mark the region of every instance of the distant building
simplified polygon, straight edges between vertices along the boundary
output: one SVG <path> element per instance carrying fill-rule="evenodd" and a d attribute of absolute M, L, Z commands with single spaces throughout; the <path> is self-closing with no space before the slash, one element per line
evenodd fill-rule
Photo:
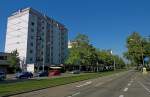
<path fill-rule="evenodd" d="M 68 48 L 72 48 L 73 44 L 74 44 L 78 43 L 74 41 L 70 41 L 69 39 L 68 44 Z"/>
<path fill-rule="evenodd" d="M 7 30 L 6 35 L 5 52 L 11 52 L 16 49 L 19 53 L 19 58 L 20 56 L 22 66 L 24 66 L 26 64 L 35 64 L 36 67 L 39 67 L 43 65 L 46 66 L 61 64 L 63 64 L 65 59 L 67 55 L 68 45 L 68 31 L 66 27 L 62 24 L 55 20 L 31 8 L 25 8 L 11 14 L 12 15 L 8 17 Z"/>
<path fill-rule="evenodd" d="M 8 61 L 8 57 L 10 56 L 10 53 L 8 53 L 0 52 L 0 71 L 8 72 L 7 71 L 7 69 L 10 65 Z"/>
<path fill-rule="evenodd" d="M 68 41 L 68 48 L 72 48 L 72 44 L 71 41 Z"/>

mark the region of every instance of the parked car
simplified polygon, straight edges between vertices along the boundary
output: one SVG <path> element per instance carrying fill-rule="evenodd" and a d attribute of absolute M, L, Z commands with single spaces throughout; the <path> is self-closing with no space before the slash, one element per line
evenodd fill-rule
<path fill-rule="evenodd" d="M 0 80 L 2 80 L 6 79 L 6 73 L 2 72 L 0 72 Z"/>
<path fill-rule="evenodd" d="M 76 74 L 80 74 L 80 70 L 74 70 L 69 73 Z"/>
<path fill-rule="evenodd" d="M 43 72 L 38 72 L 36 76 L 37 77 L 47 77 L 49 73 L 47 72 L 49 71 L 43 71 L 45 72 L 41 71 Z"/>
<path fill-rule="evenodd" d="M 33 76 L 34 75 L 30 72 L 22 72 L 20 73 L 16 73 L 16 78 L 22 79 L 23 78 L 32 78 Z"/>
<path fill-rule="evenodd" d="M 61 74 L 60 70 L 52 70 L 50 71 L 48 76 L 57 76 Z"/>

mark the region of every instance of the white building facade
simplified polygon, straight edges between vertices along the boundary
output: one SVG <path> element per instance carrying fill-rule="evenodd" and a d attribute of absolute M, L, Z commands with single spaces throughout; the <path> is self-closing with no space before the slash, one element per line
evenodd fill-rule
<path fill-rule="evenodd" d="M 21 60 L 21 64 L 36 64 L 34 65 L 38 67 L 41 66 L 46 66 L 63 64 L 66 57 L 67 57 L 68 47 L 68 31 L 66 27 L 62 24 L 47 16 L 42 14 L 39 12 L 31 8 L 25 8 L 13 13 L 12 15 L 8 17 L 8 19 L 6 35 L 5 52 L 12 52 L 12 51 L 17 49 L 18 53 L 19 51 L 19 56 Z"/>

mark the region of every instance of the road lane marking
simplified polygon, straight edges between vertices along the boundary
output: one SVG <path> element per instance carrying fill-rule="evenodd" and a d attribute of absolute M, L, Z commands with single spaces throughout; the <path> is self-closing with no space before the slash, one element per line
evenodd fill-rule
<path fill-rule="evenodd" d="M 73 94 L 69 96 L 66 97 L 73 97 L 80 94 L 80 92 L 78 92 Z"/>
<path fill-rule="evenodd" d="M 124 95 L 120 95 L 119 97 L 124 97 Z"/>
<path fill-rule="evenodd" d="M 131 86 L 131 83 L 128 83 L 128 86 Z"/>
<path fill-rule="evenodd" d="M 146 91 L 150 93 L 150 89 L 145 86 L 144 84 L 139 81 L 138 82 Z"/>
<path fill-rule="evenodd" d="M 123 90 L 124 92 L 128 91 L 128 88 L 126 88 Z"/>
<path fill-rule="evenodd" d="M 112 81 L 114 79 L 110 79 L 107 81 Z"/>
<path fill-rule="evenodd" d="M 88 85 L 92 83 L 92 81 L 87 81 L 89 82 L 86 82 L 83 84 L 76 86 L 76 87 L 80 88 L 78 87 L 82 87 Z"/>
<path fill-rule="evenodd" d="M 78 92 L 74 94 L 73 93 L 72 97 L 80 94 L 80 92 Z"/>
<path fill-rule="evenodd" d="M 102 82 L 95 85 L 95 87 L 97 87 L 105 83 Z"/>

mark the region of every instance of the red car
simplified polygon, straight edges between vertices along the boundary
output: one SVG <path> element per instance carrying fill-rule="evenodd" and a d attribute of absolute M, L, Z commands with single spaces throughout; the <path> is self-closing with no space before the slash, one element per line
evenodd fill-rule
<path fill-rule="evenodd" d="M 57 76 L 61 74 L 59 70 L 52 70 L 50 71 L 48 76 Z"/>

